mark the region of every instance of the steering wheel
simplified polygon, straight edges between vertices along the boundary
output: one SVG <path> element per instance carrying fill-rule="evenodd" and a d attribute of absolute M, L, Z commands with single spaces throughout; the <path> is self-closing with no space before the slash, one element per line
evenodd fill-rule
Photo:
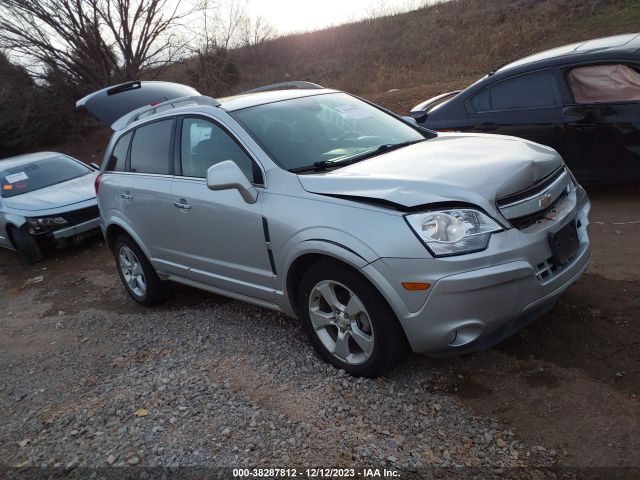
<path fill-rule="evenodd" d="M 360 137 L 360 132 L 352 131 L 346 131 L 346 132 L 339 136 L 336 140 L 338 142 L 343 141 L 351 137 L 352 139 L 356 139 Z"/>

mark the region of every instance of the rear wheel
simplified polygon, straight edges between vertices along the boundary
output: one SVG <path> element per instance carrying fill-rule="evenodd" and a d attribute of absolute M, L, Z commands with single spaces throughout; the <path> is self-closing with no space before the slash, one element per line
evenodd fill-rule
<path fill-rule="evenodd" d="M 324 262 L 313 265 L 303 276 L 298 293 L 297 304 L 301 320 L 311 342 L 322 358 L 355 376 L 375 377 L 380 375 L 399 361 L 406 351 L 407 343 L 402 330 L 395 315 L 379 292 L 360 274 L 337 262 Z"/>
<path fill-rule="evenodd" d="M 33 264 L 42 261 L 44 258 L 44 253 L 36 238 L 28 232 L 26 228 L 21 228 L 11 227 L 10 234 L 16 249 L 23 257 L 27 262 Z"/>
<path fill-rule="evenodd" d="M 166 299 L 168 291 L 166 285 L 158 276 L 149 261 L 139 247 L 129 236 L 122 235 L 116 239 L 114 246 L 114 253 L 117 269 L 122 282 L 130 296 L 137 302 L 143 305 L 150 306 L 158 304 Z"/>

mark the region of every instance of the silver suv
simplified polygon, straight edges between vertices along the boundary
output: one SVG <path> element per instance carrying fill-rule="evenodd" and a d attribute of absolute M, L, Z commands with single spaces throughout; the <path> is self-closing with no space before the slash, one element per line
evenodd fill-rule
<path fill-rule="evenodd" d="M 276 85 L 217 100 L 200 95 L 188 86 L 159 82 L 130 82 L 93 93 L 77 103 L 114 127 L 96 185 L 103 233 L 115 256 L 119 274 L 132 299 L 149 306 L 166 299 L 166 280 L 185 284 L 269 308 L 299 318 L 314 347 L 325 360 L 355 375 L 376 376 L 395 363 L 407 349 L 437 355 L 464 353 L 494 345 L 552 308 L 561 293 L 581 276 L 591 258 L 587 230 L 590 202 L 554 149 L 516 138 L 476 134 L 436 134 L 384 109 L 349 94 L 302 82 Z"/>

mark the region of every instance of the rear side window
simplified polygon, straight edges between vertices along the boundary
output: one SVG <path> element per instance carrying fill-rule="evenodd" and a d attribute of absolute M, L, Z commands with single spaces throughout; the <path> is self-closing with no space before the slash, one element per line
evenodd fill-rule
<path fill-rule="evenodd" d="M 133 138 L 131 145 L 130 164 L 130 171 L 140 173 L 165 174 L 170 174 L 170 163 L 171 159 L 173 119 L 167 119 L 144 125 L 136 129 Z"/>
<path fill-rule="evenodd" d="M 202 178 L 206 177 L 207 171 L 211 166 L 226 160 L 233 160 L 252 183 L 261 183 L 259 171 L 250 157 L 225 130 L 212 122 L 199 118 L 184 118 L 182 126 L 181 149 L 182 175 Z"/>
<path fill-rule="evenodd" d="M 492 107 L 492 110 L 500 110 L 519 109 L 553 107 L 559 104 L 556 99 L 553 74 L 549 71 L 542 71 L 518 76 L 498 83 L 490 87 Z"/>
<path fill-rule="evenodd" d="M 132 133 L 130 132 L 120 138 L 113 149 L 106 168 L 106 171 L 124 171 L 125 169 L 126 159 L 132 135 Z"/>
<path fill-rule="evenodd" d="M 615 64 L 595 65 L 576 68 L 570 71 L 567 76 L 572 93 L 577 103 L 604 103 L 627 102 L 640 102 L 640 72 L 627 65 Z"/>

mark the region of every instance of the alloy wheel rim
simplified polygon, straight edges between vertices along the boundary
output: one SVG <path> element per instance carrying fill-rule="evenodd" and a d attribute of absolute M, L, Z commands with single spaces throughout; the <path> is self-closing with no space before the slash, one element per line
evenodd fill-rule
<path fill-rule="evenodd" d="M 134 252 L 127 246 L 121 246 L 119 253 L 119 265 L 125 282 L 130 290 L 138 297 L 144 297 L 146 290 L 146 280 L 139 260 Z"/>
<path fill-rule="evenodd" d="M 374 348 L 374 332 L 370 317 L 363 303 L 355 293 L 344 285 L 338 282 L 330 280 L 324 280 L 314 286 L 309 297 L 309 316 L 315 333 L 323 345 L 330 353 L 343 362 L 350 365 L 357 365 L 365 363 L 370 357 Z"/>

